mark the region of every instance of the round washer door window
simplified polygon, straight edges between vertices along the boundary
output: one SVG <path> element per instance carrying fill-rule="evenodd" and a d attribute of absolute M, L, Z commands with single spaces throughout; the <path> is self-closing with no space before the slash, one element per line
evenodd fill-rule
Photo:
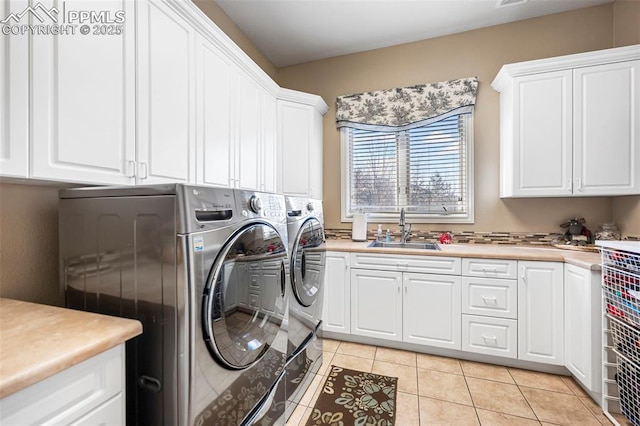
<path fill-rule="evenodd" d="M 220 364 L 231 369 L 244 369 L 259 361 L 272 344 L 279 332 L 286 312 L 285 293 L 286 277 L 285 264 L 287 260 L 286 246 L 277 230 L 267 223 L 260 222 L 249 225 L 236 232 L 222 248 L 211 270 L 203 297 L 203 335 L 209 351 Z"/>
<path fill-rule="evenodd" d="M 322 284 L 323 279 L 324 259 L 325 255 L 324 248 L 324 236 L 323 227 L 317 218 L 310 218 L 305 221 L 301 227 L 292 250 L 291 269 L 291 277 L 293 292 L 296 299 L 302 306 L 307 307 L 311 306 L 316 300 Z"/>

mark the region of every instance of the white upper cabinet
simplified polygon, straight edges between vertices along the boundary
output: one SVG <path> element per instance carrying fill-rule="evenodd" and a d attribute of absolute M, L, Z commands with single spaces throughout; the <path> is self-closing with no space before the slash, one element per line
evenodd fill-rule
<path fill-rule="evenodd" d="M 236 171 L 237 187 L 243 189 L 258 189 L 259 183 L 259 174 L 260 166 L 259 162 L 260 132 L 260 111 L 261 95 L 259 85 L 242 72 L 238 74 L 236 91 L 237 113 L 237 122 L 241 123 L 236 129 Z"/>
<path fill-rule="evenodd" d="M 323 167 L 323 142 L 322 117 L 329 108 L 319 96 L 305 94 L 290 90 L 283 89 L 279 95 L 277 120 L 278 124 L 278 152 L 279 156 L 278 167 L 278 191 L 288 195 L 303 196 L 321 199 L 323 195 L 322 191 Z"/>
<path fill-rule="evenodd" d="M 0 82 L 0 176 L 23 178 L 28 177 L 29 171 L 29 65 L 29 35 L 8 36 L 3 35 L 0 40 L 0 68 L 5 76 L 5 81 Z M 11 13 L 19 13 L 28 7 L 28 2 L 24 0 L 15 0 L 0 2 L 0 16 L 6 17 Z"/>
<path fill-rule="evenodd" d="M 4 36 L 0 42 L 0 67 L 4 70 L 0 84 L 0 176 L 91 184 L 125 185 L 165 183 L 192 183 L 282 193 L 282 164 L 288 164 L 286 185 L 292 185 L 291 194 L 322 198 L 322 116 L 328 107 L 318 96 L 282 89 L 192 3 L 179 0 L 106 0 L 89 4 L 84 0 L 42 0 L 42 5 L 47 11 L 55 7 L 59 13 L 89 9 L 110 23 L 87 22 L 90 33 L 31 36 L 27 34 Z M 278 103 L 280 97 L 305 109 L 304 116 L 285 114 L 287 122 L 278 127 Z M 11 0 L 0 3 L 2 17 L 23 12 L 31 4 L 26 0 Z M 278 139 L 286 128 L 285 143 Z M 29 14 L 22 18 L 27 24 Z M 287 148 L 286 155 L 278 150 Z"/>
<path fill-rule="evenodd" d="M 640 46 L 625 47 L 506 65 L 499 72 L 492 85 L 500 94 L 500 137 L 501 197 L 602 196 L 640 194 L 640 86 Z"/>
<path fill-rule="evenodd" d="M 196 61 L 197 75 L 196 86 L 197 106 L 196 183 L 201 184 L 275 192 L 276 188 L 275 164 L 276 160 L 276 97 L 245 73 L 208 38 L 204 35 L 198 34 L 196 40 Z"/>
<path fill-rule="evenodd" d="M 260 166 L 261 164 L 260 177 L 260 191 L 277 192 L 277 172 L 278 168 L 277 157 L 277 102 L 275 96 L 263 90 L 261 113 L 261 156 Z"/>
<path fill-rule="evenodd" d="M 216 46 L 203 36 L 198 34 L 196 43 L 197 73 L 197 143 L 196 166 L 197 174 L 196 183 L 204 185 L 211 185 L 227 187 L 233 187 L 235 183 L 233 162 L 235 145 L 232 136 L 232 108 L 234 80 L 237 73 L 236 67 Z"/>
<path fill-rule="evenodd" d="M 623 195 L 640 193 L 640 60 L 629 61 L 575 69 L 573 73 L 574 81 L 574 164 L 574 193 L 582 195 Z"/>
<path fill-rule="evenodd" d="M 136 39 L 134 3 L 126 0 L 99 2 L 99 9 L 112 14 L 121 10 L 125 12 L 125 20 L 122 24 L 122 34 L 94 34 L 94 25 L 89 26 L 91 32 L 86 35 L 80 33 L 51 36 L 31 36 L 31 167 L 30 177 L 41 179 L 93 183 L 134 184 L 135 138 L 135 43 Z M 80 1 L 65 1 L 64 8 L 84 10 L 88 3 Z M 40 2 L 46 8 L 56 7 L 61 14 L 64 9 L 62 2 L 49 0 Z"/>
<path fill-rule="evenodd" d="M 195 70 L 194 43 L 195 31 L 192 25 L 162 0 L 146 0 L 137 2 L 139 15 L 137 28 L 138 42 L 138 70 L 138 99 L 137 182 L 146 184 L 168 182 L 187 183 L 195 181 Z"/>

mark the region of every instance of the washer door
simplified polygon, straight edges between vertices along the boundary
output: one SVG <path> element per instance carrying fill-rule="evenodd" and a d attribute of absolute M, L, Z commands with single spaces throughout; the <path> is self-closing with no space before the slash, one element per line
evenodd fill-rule
<path fill-rule="evenodd" d="M 317 219 L 312 217 L 307 219 L 302 225 L 298 233 L 292 250 L 291 267 L 291 279 L 293 292 L 297 301 L 304 307 L 309 307 L 314 303 L 319 295 L 323 278 L 324 259 L 325 255 L 324 250 L 324 235 L 322 223 Z"/>
<path fill-rule="evenodd" d="M 259 361 L 273 343 L 281 328 L 286 310 L 285 295 L 286 276 L 285 271 L 285 264 L 287 260 L 286 245 L 275 228 L 268 223 L 258 222 L 245 226 L 235 233 L 223 246 L 210 272 L 203 296 L 203 335 L 209 351 L 220 364 L 231 369 L 245 369 Z"/>

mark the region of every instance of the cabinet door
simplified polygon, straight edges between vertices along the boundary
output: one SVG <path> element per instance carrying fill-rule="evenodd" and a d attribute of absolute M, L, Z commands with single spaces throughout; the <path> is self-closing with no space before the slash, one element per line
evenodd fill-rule
<path fill-rule="evenodd" d="M 574 69 L 574 91 L 575 95 L 574 114 L 574 193 L 580 195 L 624 195 L 640 193 L 640 114 L 640 60 Z"/>
<path fill-rule="evenodd" d="M 137 3 L 139 16 L 137 20 L 138 50 L 138 143 L 137 147 L 138 171 L 138 183 L 146 184 L 168 182 L 195 183 L 195 102 L 194 93 L 196 76 L 194 54 L 195 32 L 192 26 L 175 12 L 162 0 L 144 0 Z"/>
<path fill-rule="evenodd" d="M 276 135 L 277 111 L 276 98 L 268 92 L 263 91 L 261 110 L 261 154 L 260 163 L 261 167 L 260 178 L 260 190 L 268 192 L 277 192 L 277 148 Z"/>
<path fill-rule="evenodd" d="M 351 334 L 379 338 L 387 340 L 402 341 L 402 295 L 401 291 L 402 281 L 402 273 L 373 270 L 351 269 Z"/>
<path fill-rule="evenodd" d="M 4 70 L 3 79 L 0 84 L 0 175 L 4 176 L 26 178 L 29 173 L 29 56 L 29 47 L 30 35 L 3 35 L 0 41 L 0 69 Z M 24 0 L 13 0 L 0 3 L 0 16 L 7 17 L 11 13 L 20 13 L 28 7 L 28 2 Z"/>
<path fill-rule="evenodd" d="M 278 150 L 280 159 L 279 164 L 280 171 L 279 188 L 282 193 L 295 196 L 312 196 L 310 186 L 310 156 L 312 152 L 313 134 L 313 107 L 293 102 L 278 100 Z"/>
<path fill-rule="evenodd" d="M 324 294 L 323 315 L 323 329 L 326 331 L 349 334 L 351 331 L 350 320 L 351 304 L 349 260 L 349 253 L 327 252 L 325 260 Z"/>
<path fill-rule="evenodd" d="M 513 143 L 511 156 L 505 156 L 500 160 L 513 162 L 513 170 L 511 178 L 515 180 L 512 196 L 565 196 L 571 194 L 572 158 L 572 100 L 571 71 L 558 71 L 515 78 L 513 84 Z"/>
<path fill-rule="evenodd" d="M 600 274 L 592 271 L 568 264 L 565 268 L 564 274 L 565 296 L 564 304 L 565 318 L 565 365 L 577 380 L 593 392 L 599 393 L 601 388 L 601 330 L 600 297 Z"/>
<path fill-rule="evenodd" d="M 197 74 L 197 122 L 196 183 L 201 184 L 228 187 L 233 187 L 233 162 L 232 113 L 232 98 L 234 77 L 237 73 L 235 67 L 222 52 L 203 36 L 198 35 L 196 44 Z"/>
<path fill-rule="evenodd" d="M 519 261 L 518 296 L 518 359 L 558 365 L 564 365 L 564 313 L 563 264 L 556 262 Z"/>
<path fill-rule="evenodd" d="M 136 62 L 135 45 L 135 3 L 125 0 L 99 2 L 99 10 L 108 12 L 113 17 L 117 11 L 125 11 L 122 35 L 116 35 L 72 34 L 53 36 L 33 36 L 31 42 L 31 57 L 32 77 L 31 82 L 32 178 L 89 183 L 114 184 L 133 184 L 135 152 L 135 89 Z M 88 4 L 83 0 L 60 1 L 46 0 L 39 3 L 47 9 L 55 7 L 59 10 L 85 10 Z"/>
<path fill-rule="evenodd" d="M 309 159 L 310 174 L 309 179 L 309 196 L 313 198 L 322 199 L 323 197 L 323 160 L 324 156 L 323 149 L 323 116 L 314 109 L 312 112 L 313 118 L 313 123 L 311 139 L 311 155 Z"/>
<path fill-rule="evenodd" d="M 461 350 L 461 276 L 456 276 L 408 273 L 404 273 L 403 279 L 404 291 L 403 328 L 403 341 L 438 347 Z"/>
<path fill-rule="evenodd" d="M 259 129 L 261 90 L 263 90 L 257 83 L 241 71 L 237 76 L 236 100 L 237 104 L 235 123 L 236 140 L 236 169 L 235 176 L 237 180 L 236 188 L 259 190 L 260 156 L 260 138 Z"/>

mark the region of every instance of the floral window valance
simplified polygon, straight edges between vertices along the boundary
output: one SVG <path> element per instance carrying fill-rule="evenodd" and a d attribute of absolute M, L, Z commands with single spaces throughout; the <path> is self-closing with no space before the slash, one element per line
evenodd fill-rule
<path fill-rule="evenodd" d="M 385 131 L 400 131 L 427 125 L 453 115 L 472 111 L 475 101 L 478 81 L 476 77 L 448 81 L 341 96 L 337 98 L 337 106 L 336 119 L 337 127 L 350 127 L 364 130 Z"/>

